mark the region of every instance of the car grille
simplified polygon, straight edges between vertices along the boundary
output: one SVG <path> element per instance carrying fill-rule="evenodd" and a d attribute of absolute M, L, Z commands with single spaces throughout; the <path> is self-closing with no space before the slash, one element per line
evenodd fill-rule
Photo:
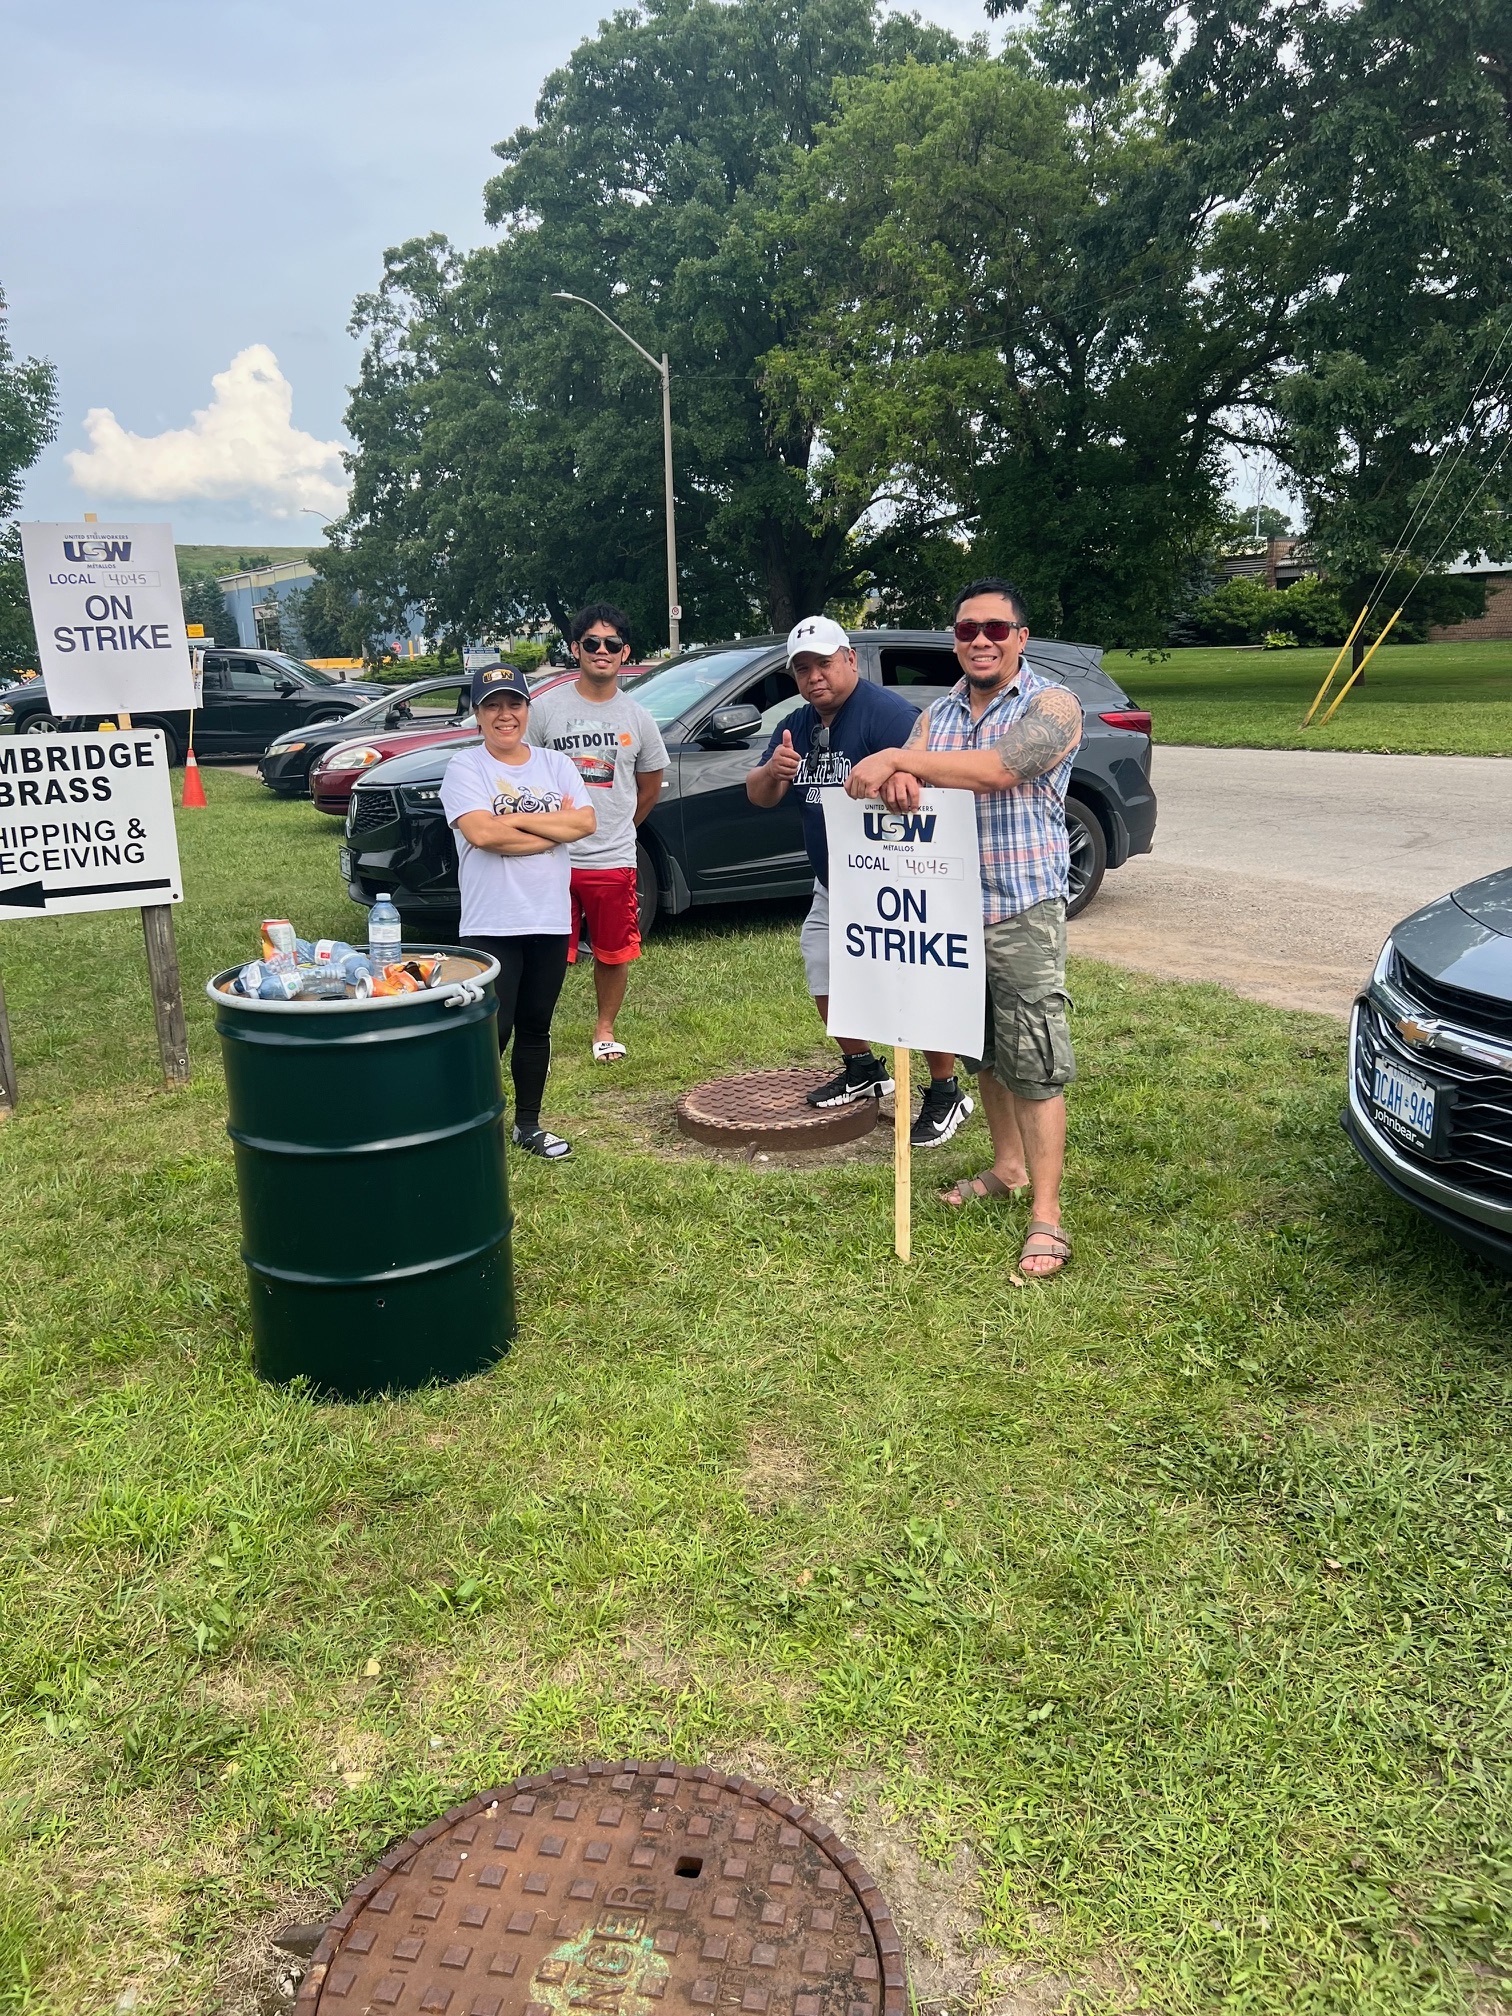
<path fill-rule="evenodd" d="M 1372 1003 L 1362 1005 L 1354 1064 L 1357 1093 L 1366 1112 L 1371 1111 L 1373 1070 L 1378 1055 L 1452 1088 L 1439 1094 L 1449 1100 L 1444 1156 L 1430 1156 L 1417 1152 L 1393 1135 L 1393 1150 L 1447 1182 L 1499 1203 L 1512 1202 L 1512 1075 L 1438 1050 L 1419 1051 L 1405 1044 Z M 1413 990 L 1404 975 L 1397 980 L 1404 992 Z M 1473 1033 L 1467 1017 L 1455 1019 Z"/>
<path fill-rule="evenodd" d="M 1474 1032 L 1512 1040 L 1512 1004 L 1452 986 L 1431 978 L 1393 949 L 1391 977 L 1399 989 L 1433 1014 Z"/>
<path fill-rule="evenodd" d="M 353 790 L 349 809 L 348 834 L 354 836 L 386 826 L 396 821 L 399 815 L 397 795 L 392 789 L 380 787 Z"/>

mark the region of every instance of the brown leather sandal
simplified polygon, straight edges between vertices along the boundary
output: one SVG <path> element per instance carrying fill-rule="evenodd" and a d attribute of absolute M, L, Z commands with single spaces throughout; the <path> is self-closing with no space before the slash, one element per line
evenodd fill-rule
<path fill-rule="evenodd" d="M 1020 1186 L 1008 1186 L 989 1168 L 976 1174 L 960 1178 L 948 1189 L 937 1193 L 938 1199 L 952 1209 L 960 1209 L 970 1204 L 985 1202 L 990 1197 L 1013 1197 Z"/>
<path fill-rule="evenodd" d="M 1025 1281 L 1053 1279 L 1070 1263 L 1072 1256 L 1072 1244 L 1062 1227 L 1042 1221 L 1030 1221 L 1019 1261 L 1019 1272 Z M 1025 1260 L 1054 1260 L 1056 1265 L 1046 1268 L 1025 1269 Z M 1036 1239 L 1047 1242 L 1049 1250 L 1043 1248 L 1030 1252 L 1031 1243 Z"/>

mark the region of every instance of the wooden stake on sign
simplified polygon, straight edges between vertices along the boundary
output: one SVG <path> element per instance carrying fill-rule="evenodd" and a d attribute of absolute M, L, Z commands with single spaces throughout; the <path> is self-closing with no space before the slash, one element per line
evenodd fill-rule
<path fill-rule="evenodd" d="M 169 1084 L 189 1083 L 190 1069 L 186 1024 L 171 905 L 143 906 L 141 913 L 156 1028 L 165 1079 Z M 132 730 L 131 713 L 122 709 L 117 716 L 118 728 L 124 732 Z"/>
<path fill-rule="evenodd" d="M 3 984 L 0 979 L 0 1120 L 9 1117 L 19 1103 L 11 1035 Z"/>
<path fill-rule="evenodd" d="M 907 1047 L 895 1047 L 893 1053 L 893 1074 L 895 1082 L 895 1131 L 894 1148 L 895 1170 L 895 1250 L 898 1258 L 905 1263 L 911 1262 L 911 1053 Z"/>
<path fill-rule="evenodd" d="M 144 906 L 141 912 L 156 1026 L 165 1079 L 171 1084 L 188 1083 L 190 1070 L 186 1025 L 171 905 Z"/>

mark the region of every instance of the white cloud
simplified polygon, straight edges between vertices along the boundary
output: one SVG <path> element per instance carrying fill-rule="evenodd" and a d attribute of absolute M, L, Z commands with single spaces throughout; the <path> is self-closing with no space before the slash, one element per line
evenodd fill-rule
<path fill-rule="evenodd" d="M 239 500 L 276 518 L 297 516 L 307 505 L 334 516 L 345 508 L 348 480 L 340 462 L 340 443 L 322 441 L 292 425 L 293 390 L 270 347 L 255 343 L 237 353 L 226 370 L 212 377 L 213 401 L 194 413 L 191 425 L 149 436 L 130 433 L 108 408 L 90 408 L 83 423 L 92 448 L 70 452 L 66 458 L 75 486 L 103 499 L 164 503 L 193 499 Z"/>

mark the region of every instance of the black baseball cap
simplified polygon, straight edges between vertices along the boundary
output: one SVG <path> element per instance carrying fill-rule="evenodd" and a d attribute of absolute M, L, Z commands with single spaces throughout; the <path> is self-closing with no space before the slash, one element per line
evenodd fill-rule
<path fill-rule="evenodd" d="M 531 696 L 529 686 L 524 673 L 516 667 L 501 663 L 497 663 L 474 672 L 471 679 L 470 700 L 474 710 L 489 696 L 503 693 L 516 695 L 529 702 Z"/>

